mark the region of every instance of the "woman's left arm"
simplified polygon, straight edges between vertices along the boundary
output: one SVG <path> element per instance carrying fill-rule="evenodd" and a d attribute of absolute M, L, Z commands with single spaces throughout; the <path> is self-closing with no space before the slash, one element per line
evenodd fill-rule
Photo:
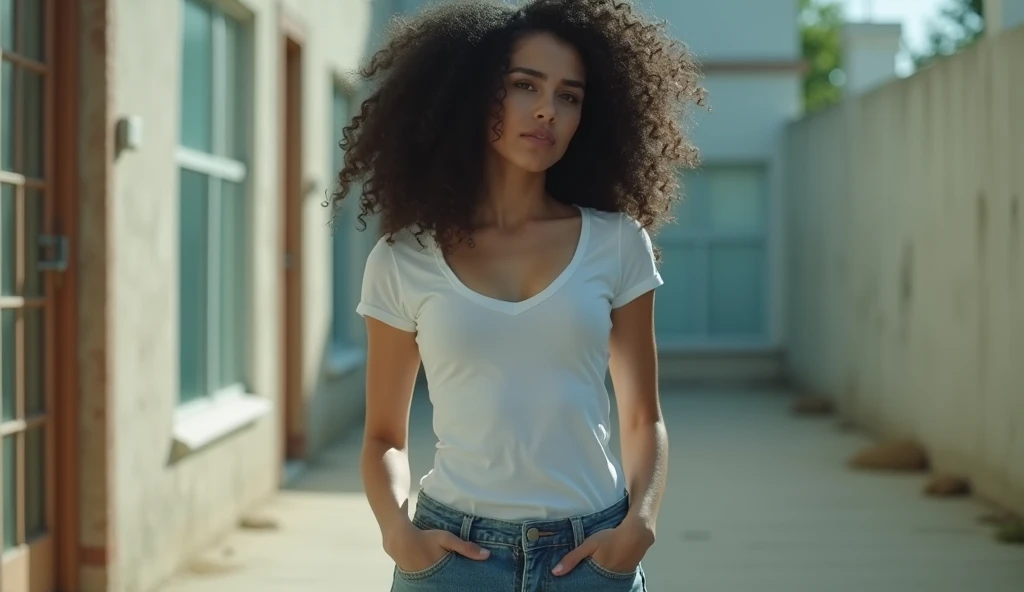
<path fill-rule="evenodd" d="M 648 536 L 653 545 L 657 518 L 666 483 L 668 464 L 668 438 L 659 400 L 657 356 L 654 329 L 654 290 L 611 312 L 613 324 L 610 342 L 610 370 L 618 409 L 621 455 L 631 504 L 624 526 L 637 529 L 641 537 Z"/>
<path fill-rule="evenodd" d="M 613 326 L 610 341 L 610 371 L 618 409 L 621 454 L 630 504 L 627 516 L 617 528 L 596 533 L 564 557 L 554 571 L 557 576 L 567 574 L 583 559 L 591 555 L 600 566 L 615 571 L 633 571 L 655 541 L 656 523 L 666 482 L 668 466 L 668 436 L 659 401 L 657 359 L 654 329 L 654 294 L 653 290 L 612 311 Z"/>

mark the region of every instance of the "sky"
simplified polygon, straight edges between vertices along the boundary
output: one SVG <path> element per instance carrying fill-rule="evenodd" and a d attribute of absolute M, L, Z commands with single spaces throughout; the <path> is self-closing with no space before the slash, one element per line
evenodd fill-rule
<path fill-rule="evenodd" d="M 927 46 L 928 22 L 937 17 L 941 8 L 947 4 L 948 0 L 838 0 L 844 7 L 847 19 L 851 21 L 890 22 L 900 22 L 903 27 L 903 41 L 906 46 L 919 50 Z M 909 75 L 914 69 L 907 52 L 902 52 L 897 58 L 896 69 L 901 76 Z"/>

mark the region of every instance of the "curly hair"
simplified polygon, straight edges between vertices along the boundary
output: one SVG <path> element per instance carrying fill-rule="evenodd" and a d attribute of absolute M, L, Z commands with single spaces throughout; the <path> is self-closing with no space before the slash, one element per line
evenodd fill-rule
<path fill-rule="evenodd" d="M 687 104 L 704 105 L 705 95 L 697 63 L 683 44 L 665 33 L 664 23 L 646 20 L 630 3 L 617 0 L 532 0 L 517 9 L 489 0 L 469 0 L 433 5 L 412 19 L 394 19 L 389 40 L 358 72 L 372 92 L 343 132 L 344 163 L 331 198 L 336 212 L 356 182 L 361 184 L 359 225 L 365 229 L 365 216 L 381 214 L 381 230 L 390 242 L 398 231 L 411 229 L 418 239 L 426 232 L 445 250 L 472 233 L 476 208 L 483 191 L 487 118 L 499 116 L 493 132 L 500 135 L 504 79 L 514 42 L 528 33 L 548 32 L 576 47 L 587 75 L 587 98 L 583 101 L 580 125 L 564 156 L 546 172 L 546 190 L 559 202 L 630 215 L 652 233 L 672 216 L 672 204 L 681 197 L 677 170 L 697 166 L 698 153 L 683 131 Z"/>

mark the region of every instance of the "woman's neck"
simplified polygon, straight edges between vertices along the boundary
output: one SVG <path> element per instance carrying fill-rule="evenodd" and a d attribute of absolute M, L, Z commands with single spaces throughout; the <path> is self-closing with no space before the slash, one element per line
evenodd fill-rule
<path fill-rule="evenodd" d="M 477 212 L 477 227 L 488 227 L 514 231 L 524 226 L 529 221 L 547 217 L 552 205 L 545 189 L 545 172 L 536 173 L 523 170 L 498 157 L 489 159 L 485 179 L 485 194 Z"/>

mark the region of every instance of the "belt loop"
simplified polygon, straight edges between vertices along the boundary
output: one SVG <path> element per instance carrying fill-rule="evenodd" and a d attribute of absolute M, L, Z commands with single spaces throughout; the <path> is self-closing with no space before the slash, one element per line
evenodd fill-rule
<path fill-rule="evenodd" d="M 582 522 L 582 518 L 578 516 L 570 517 L 570 521 L 572 526 L 574 538 L 574 548 L 580 546 L 584 540 L 585 534 Z"/>
<path fill-rule="evenodd" d="M 463 517 L 461 530 L 460 535 L 460 539 L 468 541 L 470 536 L 472 526 L 474 518 L 470 515 L 464 515 Z"/>

